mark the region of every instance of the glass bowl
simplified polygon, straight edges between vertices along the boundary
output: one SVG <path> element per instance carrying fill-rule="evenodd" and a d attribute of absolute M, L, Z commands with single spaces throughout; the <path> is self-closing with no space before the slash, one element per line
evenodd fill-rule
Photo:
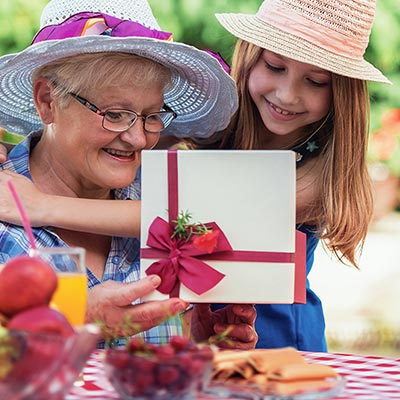
<path fill-rule="evenodd" d="M 100 336 L 100 328 L 92 324 L 76 327 L 73 335 L 66 337 L 54 334 L 32 333 L 21 331 L 3 329 L 0 338 L 0 399 L 37 400 L 62 399 L 71 389 L 75 381 L 78 377 L 91 353 L 95 348 Z"/>
<path fill-rule="evenodd" d="M 197 397 L 197 393 L 203 389 L 208 383 L 213 366 L 213 349 L 208 346 L 198 346 L 188 342 L 181 348 L 177 348 L 170 344 L 156 346 L 147 344 L 146 350 L 131 352 L 125 348 L 107 349 L 105 360 L 105 370 L 108 378 L 120 396 L 125 400 L 170 400 L 193 399 Z"/>

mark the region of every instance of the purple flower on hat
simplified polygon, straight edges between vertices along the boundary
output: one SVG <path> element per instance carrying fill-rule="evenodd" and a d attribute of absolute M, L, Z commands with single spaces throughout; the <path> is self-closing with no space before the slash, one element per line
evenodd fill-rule
<path fill-rule="evenodd" d="M 131 36 L 152 38 L 162 40 L 172 40 L 172 33 L 157 30 L 148 28 L 136 22 L 120 19 L 106 14 L 98 13 L 80 13 L 72 16 L 60 24 L 47 26 L 40 30 L 35 37 L 32 44 L 48 40 L 58 40 L 67 38 L 94 35 L 105 35 L 115 37 L 131 37 Z"/>

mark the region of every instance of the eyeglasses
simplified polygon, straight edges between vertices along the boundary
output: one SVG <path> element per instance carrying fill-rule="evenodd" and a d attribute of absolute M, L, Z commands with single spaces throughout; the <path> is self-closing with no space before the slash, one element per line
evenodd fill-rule
<path fill-rule="evenodd" d="M 80 103 L 90 110 L 98 115 L 103 117 L 102 122 L 102 127 L 106 130 L 118 133 L 124 132 L 131 128 L 140 117 L 143 121 L 144 130 L 150 133 L 158 133 L 167 128 L 170 124 L 178 115 L 164 103 L 163 110 L 158 112 L 151 113 L 147 115 L 142 115 L 133 111 L 118 109 L 109 109 L 102 111 L 96 106 L 77 94 L 70 92 L 68 94 L 70 95 Z"/>

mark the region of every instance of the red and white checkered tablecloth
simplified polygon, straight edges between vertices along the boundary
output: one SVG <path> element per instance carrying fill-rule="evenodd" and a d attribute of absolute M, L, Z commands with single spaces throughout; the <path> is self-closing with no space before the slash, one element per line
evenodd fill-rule
<path fill-rule="evenodd" d="M 336 369 L 339 374 L 346 377 L 347 380 L 345 388 L 340 395 L 334 398 L 336 400 L 348 400 L 352 399 L 373 400 L 400 399 L 400 359 L 385 358 L 376 356 L 365 356 L 350 354 L 310 353 L 304 353 L 305 358 L 312 363 L 320 363 L 328 365 Z"/>
<path fill-rule="evenodd" d="M 400 359 L 396 359 L 373 356 L 365 356 L 350 354 L 317 353 L 305 352 L 303 354 L 307 361 L 313 363 L 321 363 L 331 366 L 336 369 L 339 374 L 346 377 L 346 385 L 342 392 L 331 400 L 375 400 L 400 399 Z M 74 388 L 66 398 L 66 400 L 76 400 L 95 399 L 99 400 L 120 399 L 115 391 L 105 376 L 103 361 L 104 352 L 97 351 L 92 354 L 84 369 L 84 376 L 85 382 L 83 386 Z"/>

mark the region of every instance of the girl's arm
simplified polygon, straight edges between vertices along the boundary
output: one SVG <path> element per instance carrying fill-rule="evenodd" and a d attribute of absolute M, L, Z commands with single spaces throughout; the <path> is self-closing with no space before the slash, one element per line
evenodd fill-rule
<path fill-rule="evenodd" d="M 0 163 L 4 162 L 5 160 L 6 162 L 7 156 L 7 149 L 3 143 L 0 143 Z"/>
<path fill-rule="evenodd" d="M 44 226 L 50 226 L 77 231 L 113 236 L 134 237 L 140 237 L 140 201 L 108 200 L 100 200 L 65 197 L 46 194 L 42 192 L 27 178 L 8 170 L 0 171 L 0 221 L 21 225 L 21 219 L 16 205 L 8 188 L 7 182 L 11 179 L 30 222 L 33 227 Z"/>

